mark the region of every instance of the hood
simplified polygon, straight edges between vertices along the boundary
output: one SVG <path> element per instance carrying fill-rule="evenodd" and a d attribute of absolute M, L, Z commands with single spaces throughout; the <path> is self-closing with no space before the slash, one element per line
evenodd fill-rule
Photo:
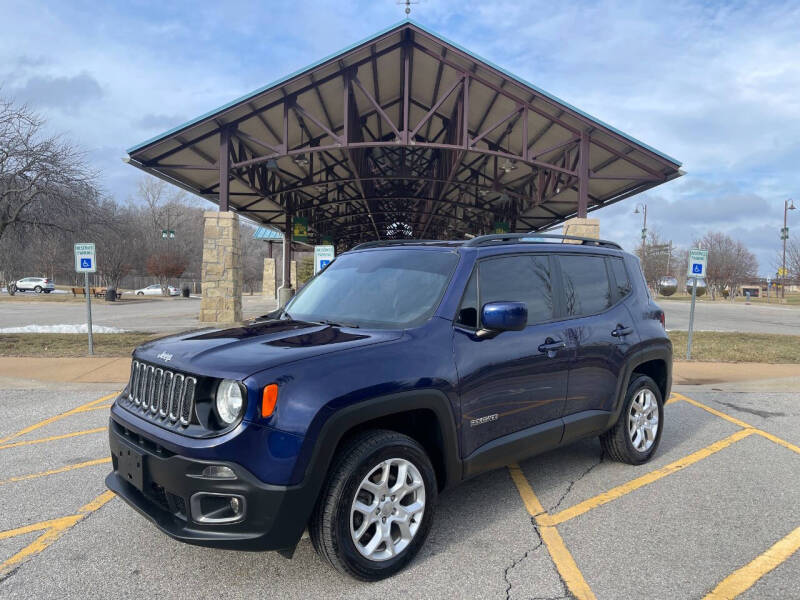
<path fill-rule="evenodd" d="M 135 350 L 134 355 L 137 359 L 197 375 L 241 379 L 270 367 L 319 355 L 398 339 L 403 333 L 398 330 L 368 330 L 289 320 L 267 320 L 240 327 L 225 329 L 197 330 L 148 342 Z"/>

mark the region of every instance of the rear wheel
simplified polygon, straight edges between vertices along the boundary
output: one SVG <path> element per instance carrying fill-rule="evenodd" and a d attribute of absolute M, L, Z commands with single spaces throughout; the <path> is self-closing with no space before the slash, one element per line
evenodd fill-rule
<path fill-rule="evenodd" d="M 145 294 L 142 292 L 137 292 L 137 296 L 142 296 Z"/>
<path fill-rule="evenodd" d="M 636 375 L 629 385 L 621 413 L 617 422 L 611 429 L 600 437 L 603 448 L 610 457 L 621 462 L 637 465 L 648 461 L 655 452 L 660 441 L 663 427 L 663 401 L 660 390 L 652 378 L 645 375 Z"/>
<path fill-rule="evenodd" d="M 413 439 L 393 431 L 375 430 L 362 433 L 350 439 L 334 457 L 329 475 L 309 523 L 309 532 L 313 545 L 322 558 L 340 572 L 365 581 L 375 581 L 395 574 L 410 562 L 424 543 L 431 526 L 437 493 L 435 472 L 423 448 Z"/>

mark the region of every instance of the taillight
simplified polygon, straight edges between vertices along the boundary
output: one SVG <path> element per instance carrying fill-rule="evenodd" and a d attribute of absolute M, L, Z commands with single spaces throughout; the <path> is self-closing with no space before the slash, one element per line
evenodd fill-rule
<path fill-rule="evenodd" d="M 661 323 L 663 328 L 666 329 L 665 322 L 665 314 L 662 310 L 659 314 L 659 318 L 660 322 Z"/>

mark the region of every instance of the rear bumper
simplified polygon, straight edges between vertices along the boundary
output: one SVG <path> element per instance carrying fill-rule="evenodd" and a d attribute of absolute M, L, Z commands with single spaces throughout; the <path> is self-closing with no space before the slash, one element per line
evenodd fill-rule
<path fill-rule="evenodd" d="M 264 484 L 239 464 L 222 461 L 201 461 L 172 453 L 136 433 L 121 426 L 112 419 L 108 428 L 113 470 L 106 478 L 106 486 L 173 539 L 191 544 L 237 550 L 285 550 L 294 548 L 304 529 L 309 506 L 313 505 L 314 499 L 306 486 L 283 486 Z M 219 524 L 198 523 L 202 515 L 198 514 L 197 494 L 220 495 L 240 498 L 244 511 L 238 521 Z M 227 466 L 234 471 L 237 479 L 210 479 L 199 476 L 208 464 Z M 129 463 L 123 464 L 122 454 L 129 456 L 128 451 L 141 458 L 141 471 L 137 477 L 130 474 Z"/>

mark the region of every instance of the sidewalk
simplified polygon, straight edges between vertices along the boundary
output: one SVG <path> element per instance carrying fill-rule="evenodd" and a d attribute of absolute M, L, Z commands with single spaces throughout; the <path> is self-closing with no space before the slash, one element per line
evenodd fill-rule
<path fill-rule="evenodd" d="M 82 383 L 127 383 L 130 373 L 130 358 L 124 357 L 111 358 L 105 357 L 56 358 L 36 357 L 0 357 L 0 377 L 6 377 L 47 382 Z"/>
<path fill-rule="evenodd" d="M 130 373 L 130 358 L 125 357 L 111 358 L 90 357 L 74 358 L 16 357 L 0 357 L 0 377 L 34 380 L 46 382 L 85 383 L 127 383 Z M 800 378 L 800 364 L 722 363 L 675 361 L 673 369 L 673 384 L 678 385 L 699 385 L 715 383 L 787 378 L 794 377 Z"/>

